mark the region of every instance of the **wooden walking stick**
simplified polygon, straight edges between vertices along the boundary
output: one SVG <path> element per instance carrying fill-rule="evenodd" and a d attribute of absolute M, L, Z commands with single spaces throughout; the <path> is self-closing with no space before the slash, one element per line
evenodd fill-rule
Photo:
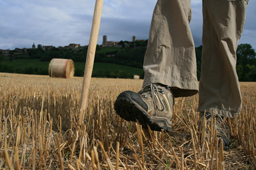
<path fill-rule="evenodd" d="M 81 98 L 80 105 L 79 124 L 81 125 L 83 121 L 84 117 L 84 115 L 87 105 L 89 88 L 91 79 L 94 61 L 96 48 L 99 31 L 101 18 L 102 8 L 103 4 L 103 0 L 96 0 L 93 19 L 92 25 L 90 39 L 87 54 L 85 68 L 83 82 Z"/>

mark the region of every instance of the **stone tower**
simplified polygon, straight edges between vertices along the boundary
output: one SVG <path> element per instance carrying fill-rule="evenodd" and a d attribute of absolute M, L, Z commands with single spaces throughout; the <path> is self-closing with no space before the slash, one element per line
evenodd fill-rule
<path fill-rule="evenodd" d="M 103 44 L 101 45 L 107 45 L 107 35 L 104 35 L 103 38 Z"/>
<path fill-rule="evenodd" d="M 33 42 L 32 49 L 35 49 L 36 47 L 34 43 Z"/>
<path fill-rule="evenodd" d="M 133 43 L 134 42 L 137 40 L 136 36 L 133 36 L 132 39 Z"/>

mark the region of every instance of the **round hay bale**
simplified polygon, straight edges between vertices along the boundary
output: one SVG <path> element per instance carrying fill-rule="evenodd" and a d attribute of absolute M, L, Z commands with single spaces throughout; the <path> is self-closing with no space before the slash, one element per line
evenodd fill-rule
<path fill-rule="evenodd" d="M 55 77 L 68 78 L 72 78 L 74 75 L 74 64 L 73 60 L 69 59 L 58 59 L 54 58 L 50 61 L 48 71 L 50 77 Z"/>

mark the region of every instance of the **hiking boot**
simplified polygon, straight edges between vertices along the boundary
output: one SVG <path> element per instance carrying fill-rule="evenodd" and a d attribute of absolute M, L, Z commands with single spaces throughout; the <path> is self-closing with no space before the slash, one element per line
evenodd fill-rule
<path fill-rule="evenodd" d="M 219 140 L 219 145 L 222 138 L 223 141 L 223 146 L 224 150 L 228 150 L 230 143 L 229 138 L 230 140 L 230 135 L 229 130 L 226 124 L 223 119 L 223 117 L 217 114 L 216 116 L 215 114 L 216 121 L 215 128 L 217 131 L 217 137 Z M 205 115 L 203 114 L 205 113 L 200 113 L 201 118 L 199 122 L 199 128 L 200 128 L 203 116 L 206 116 L 205 117 L 206 119 L 206 124 L 210 126 L 211 122 L 211 113 L 207 112 L 206 111 Z M 208 134 L 209 133 L 209 129 L 206 129 L 206 133 Z"/>
<path fill-rule="evenodd" d="M 115 110 L 118 115 L 122 118 L 128 121 L 134 121 L 134 122 L 138 121 L 144 127 L 150 126 L 151 130 L 161 131 L 163 129 L 167 131 L 171 132 L 171 120 L 173 112 L 172 109 L 173 109 L 174 99 L 170 87 L 158 84 L 151 84 L 147 86 L 137 93 L 130 91 L 125 91 L 120 94 L 117 98 L 114 105 Z"/>

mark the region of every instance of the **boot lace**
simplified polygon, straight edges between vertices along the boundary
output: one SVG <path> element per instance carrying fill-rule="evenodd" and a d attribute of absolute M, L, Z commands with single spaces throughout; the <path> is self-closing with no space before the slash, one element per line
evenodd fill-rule
<path fill-rule="evenodd" d="M 164 108 L 164 104 L 161 98 L 160 97 L 160 93 L 163 94 L 164 94 L 164 90 L 161 87 L 161 86 L 153 84 L 149 84 L 151 85 L 148 85 L 142 88 L 143 89 L 139 91 L 139 95 L 140 93 L 144 98 L 148 98 L 148 95 L 152 98 L 155 110 L 156 113 L 156 109 L 160 111 L 163 111 L 165 107 Z M 159 107 L 159 102 L 157 101 L 160 101 L 160 105 Z"/>

